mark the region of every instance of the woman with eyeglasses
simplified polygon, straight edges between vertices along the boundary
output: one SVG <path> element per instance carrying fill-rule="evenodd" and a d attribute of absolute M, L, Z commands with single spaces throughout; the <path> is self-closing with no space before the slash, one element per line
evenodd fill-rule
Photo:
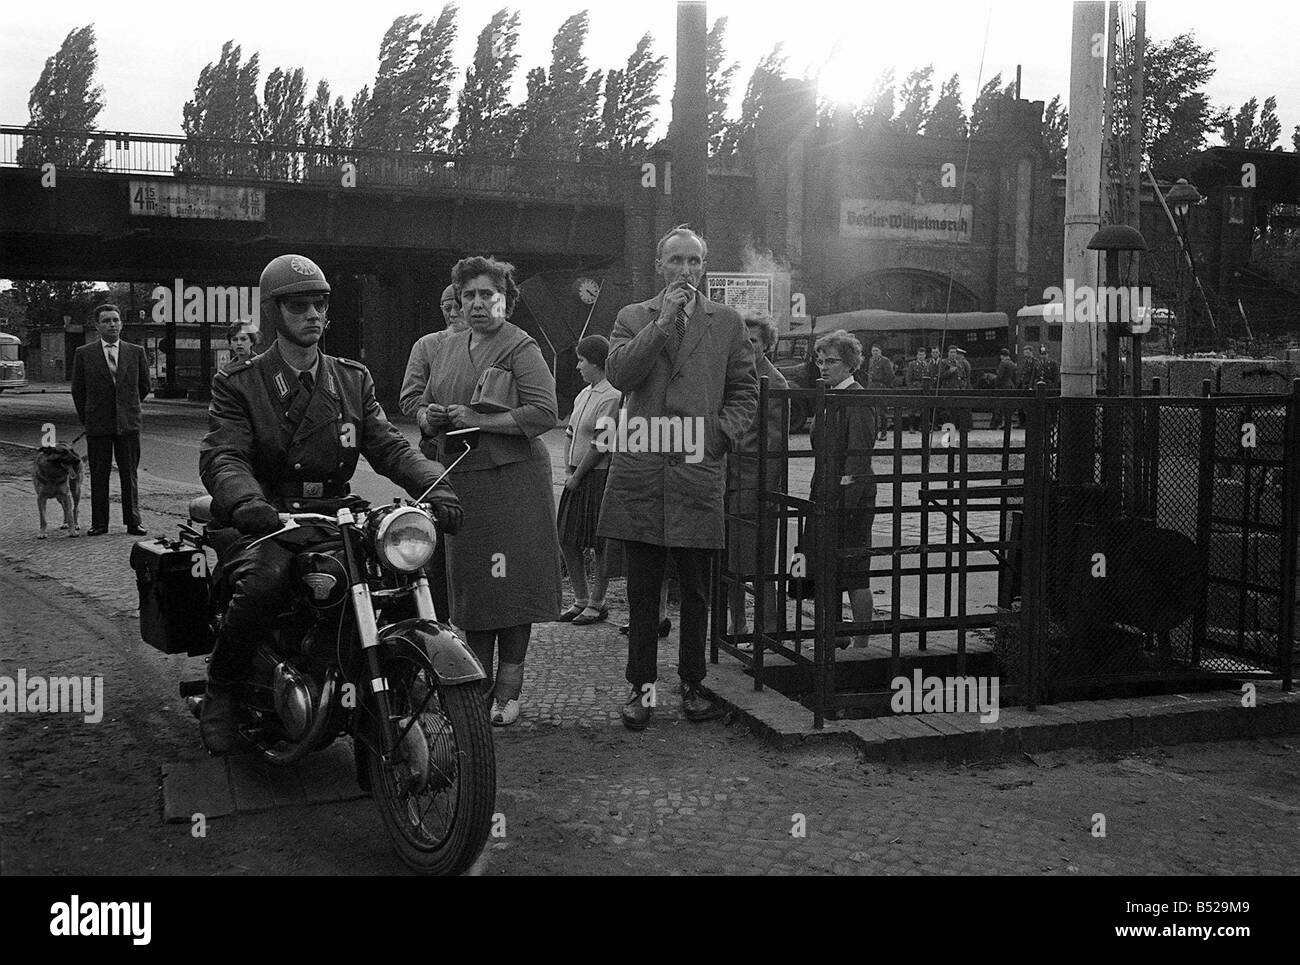
<path fill-rule="evenodd" d="M 877 438 L 875 411 L 869 405 L 846 406 L 843 429 L 838 439 L 827 440 L 828 444 L 844 451 L 843 474 L 836 482 L 842 493 L 842 516 L 836 521 L 840 548 L 870 548 L 875 510 L 876 490 L 871 451 Z M 864 391 L 854 377 L 863 360 L 861 342 L 841 328 L 819 338 L 815 343 L 816 363 L 830 390 Z M 840 584 L 847 584 L 854 621 L 864 622 L 872 619 L 873 609 L 870 587 L 870 558 L 840 564 Z M 870 634 L 862 633 L 851 638 L 854 648 L 867 648 Z M 813 477 L 812 496 L 813 501 L 829 497 L 821 492 L 816 472 Z M 808 560 L 816 560 L 814 538 L 803 540 Z M 810 437 L 815 445 L 817 424 L 815 418 Z M 846 639 L 837 643 L 842 649 L 850 644 Z"/>

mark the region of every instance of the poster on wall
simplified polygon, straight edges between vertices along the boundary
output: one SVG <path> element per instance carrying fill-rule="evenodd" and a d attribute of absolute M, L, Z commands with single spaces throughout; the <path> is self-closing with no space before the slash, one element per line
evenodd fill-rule
<path fill-rule="evenodd" d="M 708 272 L 706 288 L 709 300 L 728 306 L 739 312 L 747 310 L 760 310 L 772 315 L 772 299 L 773 275 L 766 273 L 722 273 Z"/>

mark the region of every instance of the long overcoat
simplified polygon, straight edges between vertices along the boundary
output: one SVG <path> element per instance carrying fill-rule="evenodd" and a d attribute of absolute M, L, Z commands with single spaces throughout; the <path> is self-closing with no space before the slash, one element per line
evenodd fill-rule
<path fill-rule="evenodd" d="M 684 451 L 624 451 L 614 448 L 598 528 L 601 537 L 678 547 L 721 548 L 725 545 L 723 509 L 726 453 L 740 440 L 757 411 L 757 382 L 755 361 L 742 320 L 734 310 L 697 295 L 683 344 L 655 323 L 662 311 L 663 291 L 652 299 L 622 308 L 616 318 L 605 373 L 611 384 L 623 392 L 629 429 L 641 423 L 655 432 L 674 416 L 703 428 L 702 458 Z"/>

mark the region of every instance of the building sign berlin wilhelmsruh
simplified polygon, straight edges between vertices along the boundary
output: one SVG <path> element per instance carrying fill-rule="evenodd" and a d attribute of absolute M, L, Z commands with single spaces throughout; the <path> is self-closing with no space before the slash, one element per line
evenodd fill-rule
<path fill-rule="evenodd" d="M 863 199 L 841 199 L 840 234 L 844 238 L 897 239 L 901 240 L 969 243 L 971 239 L 972 204 L 914 203 L 904 201 Z"/>
<path fill-rule="evenodd" d="M 141 216 L 246 221 L 265 221 L 265 189 L 259 188 L 180 183 L 173 181 L 152 181 L 130 180 L 130 215 Z"/>

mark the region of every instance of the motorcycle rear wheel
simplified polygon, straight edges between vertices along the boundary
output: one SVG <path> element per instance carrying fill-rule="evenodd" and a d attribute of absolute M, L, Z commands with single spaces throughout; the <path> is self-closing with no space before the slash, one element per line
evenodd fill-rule
<path fill-rule="evenodd" d="M 441 688 L 434 687 L 430 670 L 405 657 L 392 656 L 385 659 L 385 675 L 388 679 L 390 708 L 402 732 L 416 710 L 424 705 L 420 718 L 390 761 L 384 761 L 377 738 L 367 756 L 370 786 L 386 830 L 402 862 L 417 873 L 427 875 L 457 875 L 467 870 L 480 855 L 489 834 L 495 805 L 495 755 L 487 705 L 478 682 Z M 422 768 L 411 762 L 410 748 L 418 730 L 425 745 L 429 763 Z M 423 772 L 429 775 L 422 785 L 417 776 Z M 437 691 L 424 703 L 428 690 Z"/>

